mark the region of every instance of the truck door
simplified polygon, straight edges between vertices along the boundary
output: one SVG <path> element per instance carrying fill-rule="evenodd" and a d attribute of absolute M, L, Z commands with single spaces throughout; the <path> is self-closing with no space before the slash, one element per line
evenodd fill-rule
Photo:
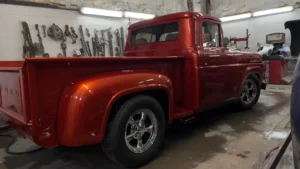
<path fill-rule="evenodd" d="M 204 20 L 200 28 L 202 29 L 201 34 L 202 38 L 202 46 L 198 52 L 199 56 L 200 54 L 199 64 L 202 69 L 198 69 L 202 72 L 199 72 L 201 79 L 200 83 L 201 85 L 201 93 L 202 98 L 200 99 L 201 103 L 199 104 L 203 105 L 203 108 L 208 108 L 219 104 L 234 96 L 234 86 L 231 79 L 234 77 L 233 67 L 232 66 L 235 61 L 233 56 L 226 48 L 222 47 L 222 33 L 220 24 L 216 22 L 208 20 Z"/>

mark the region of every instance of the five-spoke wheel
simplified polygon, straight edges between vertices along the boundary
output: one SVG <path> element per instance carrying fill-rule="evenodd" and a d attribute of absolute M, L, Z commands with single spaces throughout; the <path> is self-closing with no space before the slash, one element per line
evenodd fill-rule
<path fill-rule="evenodd" d="M 242 100 L 245 104 L 249 104 L 251 103 L 255 100 L 257 93 L 257 86 L 254 81 L 255 80 L 249 79 L 247 79 L 244 84 L 242 91 L 241 98 L 241 102 Z"/>
<path fill-rule="evenodd" d="M 157 135 L 158 127 L 157 120 L 154 114 L 151 110 L 147 109 L 142 109 L 138 110 L 130 116 L 126 125 L 125 130 L 125 141 L 127 146 L 132 152 L 137 153 L 142 153 L 149 149 L 155 140 Z"/>
<path fill-rule="evenodd" d="M 113 160 L 125 167 L 131 168 L 135 168 L 145 164 L 157 155 L 161 149 L 164 139 L 166 124 L 165 114 L 159 102 L 154 98 L 150 96 L 142 95 L 133 97 L 120 105 L 116 107 L 120 107 L 111 117 L 105 138 L 102 144 L 104 152 Z"/>
<path fill-rule="evenodd" d="M 260 83 L 258 78 L 254 75 L 250 75 L 244 82 L 242 87 L 240 95 L 239 104 L 240 105 L 242 109 L 249 109 L 253 107 L 257 102 L 259 98 L 260 94 Z"/>

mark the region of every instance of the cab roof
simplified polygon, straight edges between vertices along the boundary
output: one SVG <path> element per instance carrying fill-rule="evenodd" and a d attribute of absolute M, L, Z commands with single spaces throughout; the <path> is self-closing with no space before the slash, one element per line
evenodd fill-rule
<path fill-rule="evenodd" d="M 148 26 L 158 24 L 163 21 L 174 20 L 181 18 L 195 18 L 208 19 L 220 22 L 222 21 L 220 19 L 216 17 L 211 15 L 194 12 L 179 12 L 181 13 L 176 13 L 160 16 L 153 18 L 153 19 L 141 21 L 130 25 L 129 28 L 130 29 L 134 29 L 136 28 Z"/>

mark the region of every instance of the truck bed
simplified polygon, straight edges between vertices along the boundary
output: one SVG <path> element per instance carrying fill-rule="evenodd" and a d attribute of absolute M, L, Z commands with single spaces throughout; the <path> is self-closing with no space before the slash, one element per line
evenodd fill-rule
<path fill-rule="evenodd" d="M 169 77 L 172 81 L 179 83 L 173 87 L 180 89 L 179 85 L 181 85 L 182 79 L 181 79 L 183 62 L 182 57 L 172 56 L 168 57 L 133 57 L 89 58 L 29 58 L 24 61 L 6 62 L 0 62 L 0 84 L 1 86 L 0 115 L 4 120 L 17 128 L 24 136 L 32 138 L 35 142 L 44 147 L 52 147 L 59 144 L 56 138 L 56 121 L 60 98 L 63 90 L 73 82 L 91 75 L 102 73 L 115 72 L 137 72 L 135 71 L 159 72 Z M 174 94 L 177 99 L 181 97 L 179 89 L 174 91 L 179 91 Z"/>

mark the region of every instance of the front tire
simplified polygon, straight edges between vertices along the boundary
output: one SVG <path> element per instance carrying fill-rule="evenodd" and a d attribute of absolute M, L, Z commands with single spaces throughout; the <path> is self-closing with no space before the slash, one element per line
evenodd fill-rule
<path fill-rule="evenodd" d="M 250 109 L 257 103 L 260 96 L 261 87 L 260 84 L 259 79 L 254 75 L 250 75 L 243 83 L 239 100 L 239 106 L 244 110 Z"/>
<path fill-rule="evenodd" d="M 117 112 L 115 112 L 108 125 L 106 136 L 102 144 L 103 150 L 107 154 L 109 158 L 123 166 L 131 168 L 140 166 L 145 164 L 154 158 L 159 152 L 163 143 L 165 132 L 166 126 L 166 122 L 163 110 L 160 104 L 157 100 L 152 97 L 144 95 L 139 95 L 125 102 Z"/>

